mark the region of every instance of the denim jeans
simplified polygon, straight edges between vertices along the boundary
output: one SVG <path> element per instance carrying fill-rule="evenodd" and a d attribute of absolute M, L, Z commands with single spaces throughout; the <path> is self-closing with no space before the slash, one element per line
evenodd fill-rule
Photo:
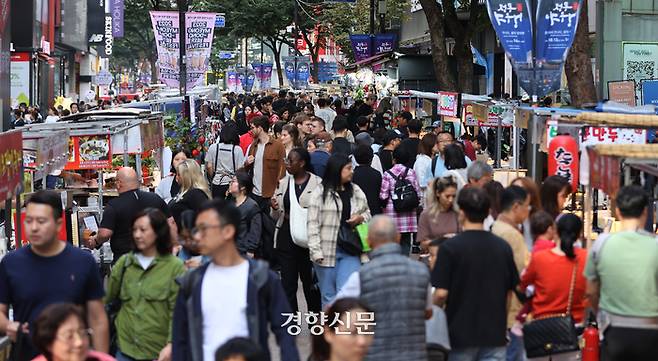
<path fill-rule="evenodd" d="M 525 347 L 524 346 L 523 337 L 517 335 L 512 332 L 508 331 L 508 336 L 510 340 L 509 344 L 507 345 L 506 356 L 506 361 L 526 361 Z"/>
<path fill-rule="evenodd" d="M 119 351 L 118 350 L 115 356 L 116 361 L 140 361 L 135 359 L 134 359 L 129 356 L 123 354 Z"/>
<path fill-rule="evenodd" d="M 361 265 L 360 258 L 355 256 L 350 255 L 344 252 L 337 247 L 336 254 L 336 263 L 335 267 L 326 267 L 315 264 L 314 265 L 318 279 L 322 300 L 322 308 L 330 304 L 343 286 L 345 284 L 352 273 L 359 271 Z"/>
<path fill-rule="evenodd" d="M 505 361 L 506 347 L 484 347 L 480 348 L 476 347 L 456 349 L 451 350 L 448 357 L 448 361 Z"/>

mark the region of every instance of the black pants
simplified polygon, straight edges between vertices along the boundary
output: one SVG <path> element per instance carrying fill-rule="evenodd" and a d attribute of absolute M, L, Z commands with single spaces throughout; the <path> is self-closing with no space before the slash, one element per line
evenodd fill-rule
<path fill-rule="evenodd" d="M 401 233 L 400 236 L 400 243 L 402 254 L 406 256 L 409 256 L 410 254 L 412 242 L 415 238 L 415 233 Z"/>
<path fill-rule="evenodd" d="M 309 255 L 309 250 L 295 245 L 291 239 L 289 222 L 285 221 L 278 233 L 276 255 L 280 269 L 282 285 L 290 305 L 293 312 L 299 311 L 297 299 L 298 282 L 298 278 L 301 278 L 304 294 L 308 307 L 308 311 L 319 313 L 321 310 L 321 296 L 318 288 L 313 278 L 312 264 Z"/>
<path fill-rule="evenodd" d="M 230 185 L 216 185 L 212 184 L 211 187 L 212 198 L 215 199 L 226 199 L 227 197 L 227 193 L 229 186 Z"/>
<path fill-rule="evenodd" d="M 658 330 L 622 328 L 610 326 L 605 332 L 605 338 L 601 346 L 601 361 L 639 361 L 658 360 Z"/>

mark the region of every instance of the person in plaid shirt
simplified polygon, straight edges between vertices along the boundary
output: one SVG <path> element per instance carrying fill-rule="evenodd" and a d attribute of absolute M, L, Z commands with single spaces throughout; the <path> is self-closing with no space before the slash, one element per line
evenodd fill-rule
<path fill-rule="evenodd" d="M 394 210 L 393 202 L 391 196 L 394 189 L 397 177 L 406 172 L 406 178 L 409 183 L 413 185 L 416 193 L 420 195 L 420 188 L 416 174 L 413 169 L 404 166 L 409 160 L 410 155 L 399 147 L 394 150 L 393 155 L 394 166 L 390 170 L 385 172 L 382 178 L 382 184 L 380 194 L 380 199 L 386 203 L 383 213 L 393 218 L 401 235 L 400 242 L 402 250 L 402 254 L 409 255 L 413 240 L 417 231 L 417 211 L 403 212 L 399 213 Z"/>

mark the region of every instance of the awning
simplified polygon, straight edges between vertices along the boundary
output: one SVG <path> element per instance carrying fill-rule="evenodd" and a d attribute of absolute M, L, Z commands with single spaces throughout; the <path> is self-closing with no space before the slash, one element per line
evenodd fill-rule
<path fill-rule="evenodd" d="M 361 67 L 368 66 L 378 65 L 387 61 L 394 55 L 394 52 L 390 51 L 392 52 L 387 52 L 375 55 L 346 66 L 345 65 L 345 70 L 348 71 L 356 70 Z"/>

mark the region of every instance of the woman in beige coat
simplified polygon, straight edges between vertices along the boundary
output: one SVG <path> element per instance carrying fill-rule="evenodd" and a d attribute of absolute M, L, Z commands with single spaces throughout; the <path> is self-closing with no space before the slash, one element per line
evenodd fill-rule
<path fill-rule="evenodd" d="M 312 192 L 321 184 L 321 179 L 309 171 L 311 166 L 309 153 L 303 148 L 292 148 L 285 159 L 287 172 L 286 176 L 280 180 L 272 201 L 273 217 L 277 220 L 276 229 L 276 256 L 281 269 L 281 279 L 284 290 L 293 311 L 299 311 L 296 294 L 298 287 L 298 277 L 301 279 L 309 312 L 320 312 L 320 293 L 314 282 L 312 266 L 310 259 L 308 247 L 308 238 L 294 239 L 291 233 L 291 211 L 292 207 L 308 208 Z M 298 229 L 307 227 L 307 220 L 301 218 L 297 212 L 297 219 L 292 220 L 292 225 Z M 294 194 L 291 190 L 291 183 L 294 188 Z M 291 199 L 292 194 L 295 198 Z"/>

